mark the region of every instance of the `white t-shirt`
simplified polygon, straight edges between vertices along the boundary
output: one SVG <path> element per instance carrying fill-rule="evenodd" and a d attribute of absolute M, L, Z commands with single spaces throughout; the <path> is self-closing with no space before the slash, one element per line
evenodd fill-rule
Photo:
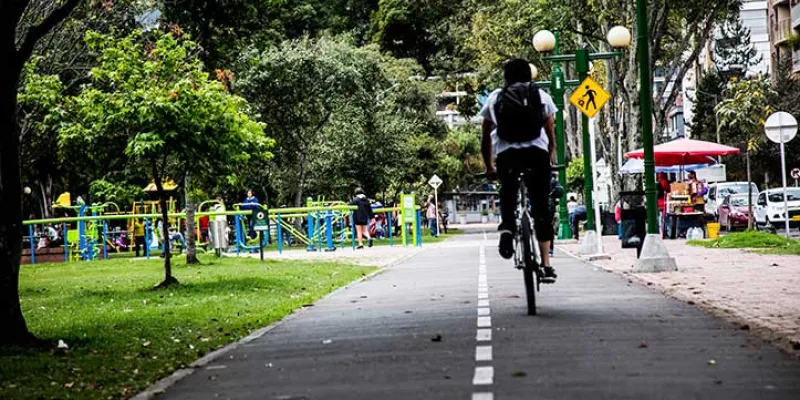
<path fill-rule="evenodd" d="M 496 122 L 494 114 L 494 109 L 497 98 L 502 89 L 496 89 L 488 97 L 481 111 L 481 116 L 491 121 L 496 126 L 491 133 L 494 154 L 496 155 L 510 148 L 520 148 L 537 147 L 546 151 L 549 151 L 549 139 L 543 126 L 538 138 L 528 142 L 513 143 L 500 139 L 497 135 Z M 540 97 L 543 107 L 544 119 L 548 118 L 555 114 L 558 110 L 549 94 L 539 88 Z"/>

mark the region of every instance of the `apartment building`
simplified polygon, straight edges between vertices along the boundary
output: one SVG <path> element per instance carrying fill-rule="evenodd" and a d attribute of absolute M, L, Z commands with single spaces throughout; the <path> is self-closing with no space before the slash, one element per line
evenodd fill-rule
<path fill-rule="evenodd" d="M 798 44 L 798 34 L 800 34 L 800 0 L 768 0 L 769 4 L 768 8 L 771 64 L 772 64 L 771 70 L 774 75 L 779 60 L 783 57 L 790 56 L 793 64 L 792 73 L 800 73 L 800 49 L 796 50 L 792 50 L 792 43 Z"/>

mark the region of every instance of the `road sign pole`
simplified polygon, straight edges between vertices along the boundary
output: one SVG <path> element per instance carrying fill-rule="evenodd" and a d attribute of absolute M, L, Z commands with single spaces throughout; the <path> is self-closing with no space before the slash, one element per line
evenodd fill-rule
<path fill-rule="evenodd" d="M 259 231 L 259 244 L 260 256 L 260 260 L 263 264 L 264 258 L 264 252 L 263 235 L 263 231 Z"/>
<path fill-rule="evenodd" d="M 435 209 L 435 217 L 434 217 L 436 229 L 436 236 L 438 236 L 440 227 L 439 226 L 439 221 L 438 214 L 439 214 L 438 210 L 439 206 L 438 199 L 438 186 L 434 188 L 435 194 L 435 199 L 434 199 L 436 211 Z"/>
<path fill-rule="evenodd" d="M 603 253 L 602 237 L 602 233 L 599 202 L 596 201 L 599 191 L 596 182 L 593 178 L 593 188 L 595 202 L 587 207 L 587 219 L 588 217 L 588 208 L 595 208 L 594 213 L 596 232 L 597 245 L 596 246 L 596 253 L 599 254 Z M 589 121 L 589 128 L 591 163 L 593 166 L 592 170 L 594 171 L 594 166 L 596 162 L 596 149 L 595 138 L 596 140 L 595 118 L 591 118 Z"/>
<path fill-rule="evenodd" d="M 589 117 L 584 113 L 581 114 L 583 144 L 584 164 L 584 202 L 587 206 L 587 211 L 586 230 L 594 230 L 594 220 L 593 199 L 592 193 L 593 187 L 593 173 L 591 155 L 589 128 Z M 589 70 L 589 53 L 587 49 L 580 49 L 576 51 L 576 66 L 579 80 L 582 81 L 587 78 Z"/>
<path fill-rule="evenodd" d="M 782 173 L 783 193 L 784 206 L 785 214 L 784 218 L 785 222 L 785 236 L 790 239 L 789 228 L 789 214 L 787 194 L 787 182 L 786 169 L 783 133 L 783 130 L 781 130 L 780 150 L 781 156 L 781 169 Z"/>

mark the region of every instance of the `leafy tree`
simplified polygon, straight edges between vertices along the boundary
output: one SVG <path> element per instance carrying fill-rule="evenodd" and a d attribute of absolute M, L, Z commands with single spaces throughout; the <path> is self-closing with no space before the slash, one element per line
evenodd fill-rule
<path fill-rule="evenodd" d="M 733 68 L 737 68 L 744 72 L 750 67 L 756 65 L 761 62 L 762 58 L 755 47 L 751 42 L 750 30 L 744 26 L 739 18 L 735 18 L 720 25 L 720 37 L 715 40 L 715 64 L 720 71 L 729 71 Z"/>
<path fill-rule="evenodd" d="M 444 187 L 454 188 L 458 187 L 463 188 L 468 187 L 479 182 L 472 176 L 483 171 L 483 162 L 480 153 L 480 132 L 477 127 L 467 125 L 449 131 L 443 143 L 443 155 L 440 159 L 439 164 L 440 175 L 444 181 Z"/>
<path fill-rule="evenodd" d="M 253 158 L 268 157 L 269 140 L 263 136 L 263 127 L 250 119 L 246 113 L 247 104 L 243 99 L 229 94 L 222 82 L 210 79 L 197 57 L 198 48 L 193 42 L 175 37 L 172 33 L 156 31 L 148 38 L 138 31 L 122 39 L 89 31 L 86 36 L 90 48 L 98 53 L 98 66 L 92 70 L 92 85 L 84 89 L 69 105 L 70 121 L 60 135 L 61 146 L 66 149 L 103 143 L 112 151 L 125 156 L 132 168 L 149 174 L 156 186 L 162 212 L 164 244 L 169 242 L 167 196 L 163 186 L 166 180 L 183 177 L 188 168 L 205 171 L 209 175 L 224 175 Z M 179 283 L 172 275 L 169 246 L 165 246 L 165 278 L 159 287 Z"/>
<path fill-rule="evenodd" d="M 725 93 L 725 98 L 717 105 L 716 110 L 719 116 L 720 129 L 725 129 L 728 133 L 728 143 L 743 143 L 745 148 L 747 173 L 748 182 L 752 181 L 750 163 L 751 152 L 757 151 L 764 140 L 763 127 L 765 120 L 772 111 L 768 103 L 768 99 L 774 96 L 775 92 L 770 85 L 769 81 L 763 78 L 749 80 L 735 81 L 731 83 Z M 748 201 L 749 215 L 753 216 L 752 209 L 752 204 Z M 748 223 L 748 228 L 752 228 L 752 217 Z M 753 193 L 748 193 L 750 199 Z"/>
<path fill-rule="evenodd" d="M 0 322 L 4 327 L 0 332 L 0 344 L 32 344 L 37 341 L 29 332 L 20 308 L 18 284 L 20 259 L 22 244 L 22 193 L 19 127 L 17 117 L 17 95 L 23 69 L 40 40 L 68 17 L 81 0 L 69 0 L 41 5 L 27 0 L 4 0 L 0 5 L 0 26 L 4 28 L 0 34 L 0 55 L 5 67 L 0 77 L 0 209 L 4 210 L 0 215 Z"/>
<path fill-rule="evenodd" d="M 567 186 L 568 190 L 576 192 L 582 192 L 584 187 L 584 168 L 583 157 L 578 157 L 580 158 L 575 158 L 570 161 L 567 166 Z"/>
<path fill-rule="evenodd" d="M 722 98 L 723 90 L 725 86 L 725 82 L 717 72 L 712 70 L 703 75 L 695 92 L 692 112 L 693 114 L 693 119 L 690 125 L 691 129 L 692 137 L 699 140 L 712 141 L 716 141 L 717 128 L 715 108 L 718 103 Z"/>

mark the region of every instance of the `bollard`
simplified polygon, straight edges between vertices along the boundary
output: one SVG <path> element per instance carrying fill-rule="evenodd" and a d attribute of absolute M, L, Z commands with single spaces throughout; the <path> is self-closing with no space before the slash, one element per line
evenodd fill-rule
<path fill-rule="evenodd" d="M 33 225 L 29 225 L 30 248 L 31 253 L 30 254 L 31 265 L 35 265 L 35 253 L 34 234 Z"/>

